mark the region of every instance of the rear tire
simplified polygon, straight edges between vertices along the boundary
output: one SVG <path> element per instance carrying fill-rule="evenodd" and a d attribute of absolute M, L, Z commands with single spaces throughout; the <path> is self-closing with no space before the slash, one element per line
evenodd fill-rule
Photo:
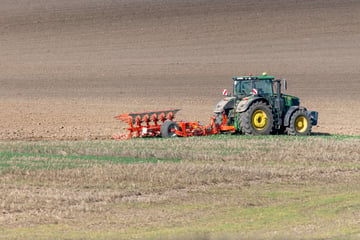
<path fill-rule="evenodd" d="M 250 106 L 248 110 L 240 114 L 240 126 L 241 132 L 246 134 L 249 135 L 268 135 L 271 133 L 273 126 L 273 116 L 272 111 L 269 106 L 269 105 L 263 102 L 256 102 Z"/>
<path fill-rule="evenodd" d="M 172 130 L 179 130 L 179 127 L 177 123 L 173 121 L 169 120 L 166 120 L 161 126 L 160 130 L 161 136 L 162 137 L 164 138 L 177 137 L 176 133 Z"/>
<path fill-rule="evenodd" d="M 304 110 L 300 109 L 302 110 L 299 110 L 294 113 L 293 114 L 290 119 L 290 124 L 287 130 L 288 135 L 304 136 L 312 134 L 311 133 L 312 126 L 311 122 L 311 118 L 308 113 Z"/>

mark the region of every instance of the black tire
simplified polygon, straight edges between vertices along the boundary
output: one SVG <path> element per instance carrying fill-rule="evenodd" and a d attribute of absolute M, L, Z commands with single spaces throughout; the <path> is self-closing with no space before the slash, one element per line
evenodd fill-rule
<path fill-rule="evenodd" d="M 234 110 L 232 109 L 228 111 L 227 116 L 228 117 L 227 124 L 229 126 L 233 126 L 234 124 Z"/>
<path fill-rule="evenodd" d="M 177 137 L 176 133 L 173 131 L 172 130 L 174 129 L 179 130 L 179 127 L 177 123 L 173 121 L 169 120 L 166 120 L 161 126 L 160 130 L 161 136 L 161 137 L 166 138 L 173 137 Z"/>
<path fill-rule="evenodd" d="M 245 133 L 244 134 L 246 133 L 242 132 L 241 127 L 241 121 L 242 123 L 241 118 L 241 113 L 237 113 L 236 116 L 235 126 L 237 133 L 241 134 Z"/>
<path fill-rule="evenodd" d="M 304 110 L 300 109 L 302 110 L 299 110 L 294 113 L 293 114 L 290 119 L 290 123 L 286 130 L 289 136 L 290 135 L 303 136 L 310 135 L 311 133 L 312 126 L 311 122 L 311 118 L 309 114 Z"/>
<path fill-rule="evenodd" d="M 216 113 L 215 116 L 215 124 L 219 126 L 221 125 L 223 120 L 222 113 Z"/>
<path fill-rule="evenodd" d="M 227 126 L 230 126 L 234 124 L 234 117 L 232 117 L 233 115 L 233 109 L 228 109 L 226 110 L 225 111 L 225 115 L 226 115 L 228 119 L 227 120 Z M 215 124 L 219 126 L 223 124 L 223 113 L 215 113 Z"/>
<path fill-rule="evenodd" d="M 240 129 L 242 133 L 249 135 L 269 135 L 273 128 L 273 116 L 272 111 L 267 103 L 261 102 L 256 102 L 250 106 L 246 111 L 240 114 Z"/>

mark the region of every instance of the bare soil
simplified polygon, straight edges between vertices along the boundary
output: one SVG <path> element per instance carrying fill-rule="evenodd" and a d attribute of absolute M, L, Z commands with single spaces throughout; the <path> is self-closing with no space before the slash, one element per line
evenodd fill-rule
<path fill-rule="evenodd" d="M 198 120 L 207 123 L 213 107 L 220 97 L 223 88 L 231 89 L 233 75 L 260 74 L 265 71 L 272 75 L 287 79 L 289 83 L 288 93 L 300 97 L 303 105 L 320 113 L 319 126 L 313 130 L 322 133 L 360 135 L 360 67 L 360 2 L 355 0 L 307 0 L 303 1 L 287 0 L 252 1 L 248 0 L 185 0 L 181 1 L 167 0 L 150 1 L 146 0 L 105 1 L 95 0 L 27 0 L 21 1 L 1 0 L 0 15 L 0 110 L 1 114 L 0 140 L 75 139 L 106 139 L 115 133 L 121 132 L 123 125 L 113 119 L 115 115 L 133 111 L 156 110 L 164 108 L 182 108 L 178 115 L 179 120 Z"/>

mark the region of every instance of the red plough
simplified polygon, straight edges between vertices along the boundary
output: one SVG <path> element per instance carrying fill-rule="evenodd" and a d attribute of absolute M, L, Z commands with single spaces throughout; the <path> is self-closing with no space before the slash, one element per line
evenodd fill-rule
<path fill-rule="evenodd" d="M 218 134 L 224 132 L 235 132 L 235 126 L 227 126 L 227 117 L 224 113 L 222 116 L 222 124 L 215 124 L 215 117 L 211 117 L 211 123 L 205 126 L 197 122 L 174 121 L 175 115 L 180 109 L 168 109 L 166 110 L 123 114 L 115 117 L 115 118 L 124 122 L 129 125 L 127 134 L 117 135 L 112 136 L 113 139 L 129 139 L 133 137 L 172 137 L 179 136 L 183 137 L 196 136 L 204 136 Z"/>

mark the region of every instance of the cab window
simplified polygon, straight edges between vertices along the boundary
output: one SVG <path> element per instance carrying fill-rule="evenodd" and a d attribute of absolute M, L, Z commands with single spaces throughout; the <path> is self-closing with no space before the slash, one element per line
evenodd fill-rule
<path fill-rule="evenodd" d="M 272 81 L 270 80 L 256 80 L 258 81 L 254 81 L 254 88 L 257 89 L 259 95 L 273 95 Z"/>

